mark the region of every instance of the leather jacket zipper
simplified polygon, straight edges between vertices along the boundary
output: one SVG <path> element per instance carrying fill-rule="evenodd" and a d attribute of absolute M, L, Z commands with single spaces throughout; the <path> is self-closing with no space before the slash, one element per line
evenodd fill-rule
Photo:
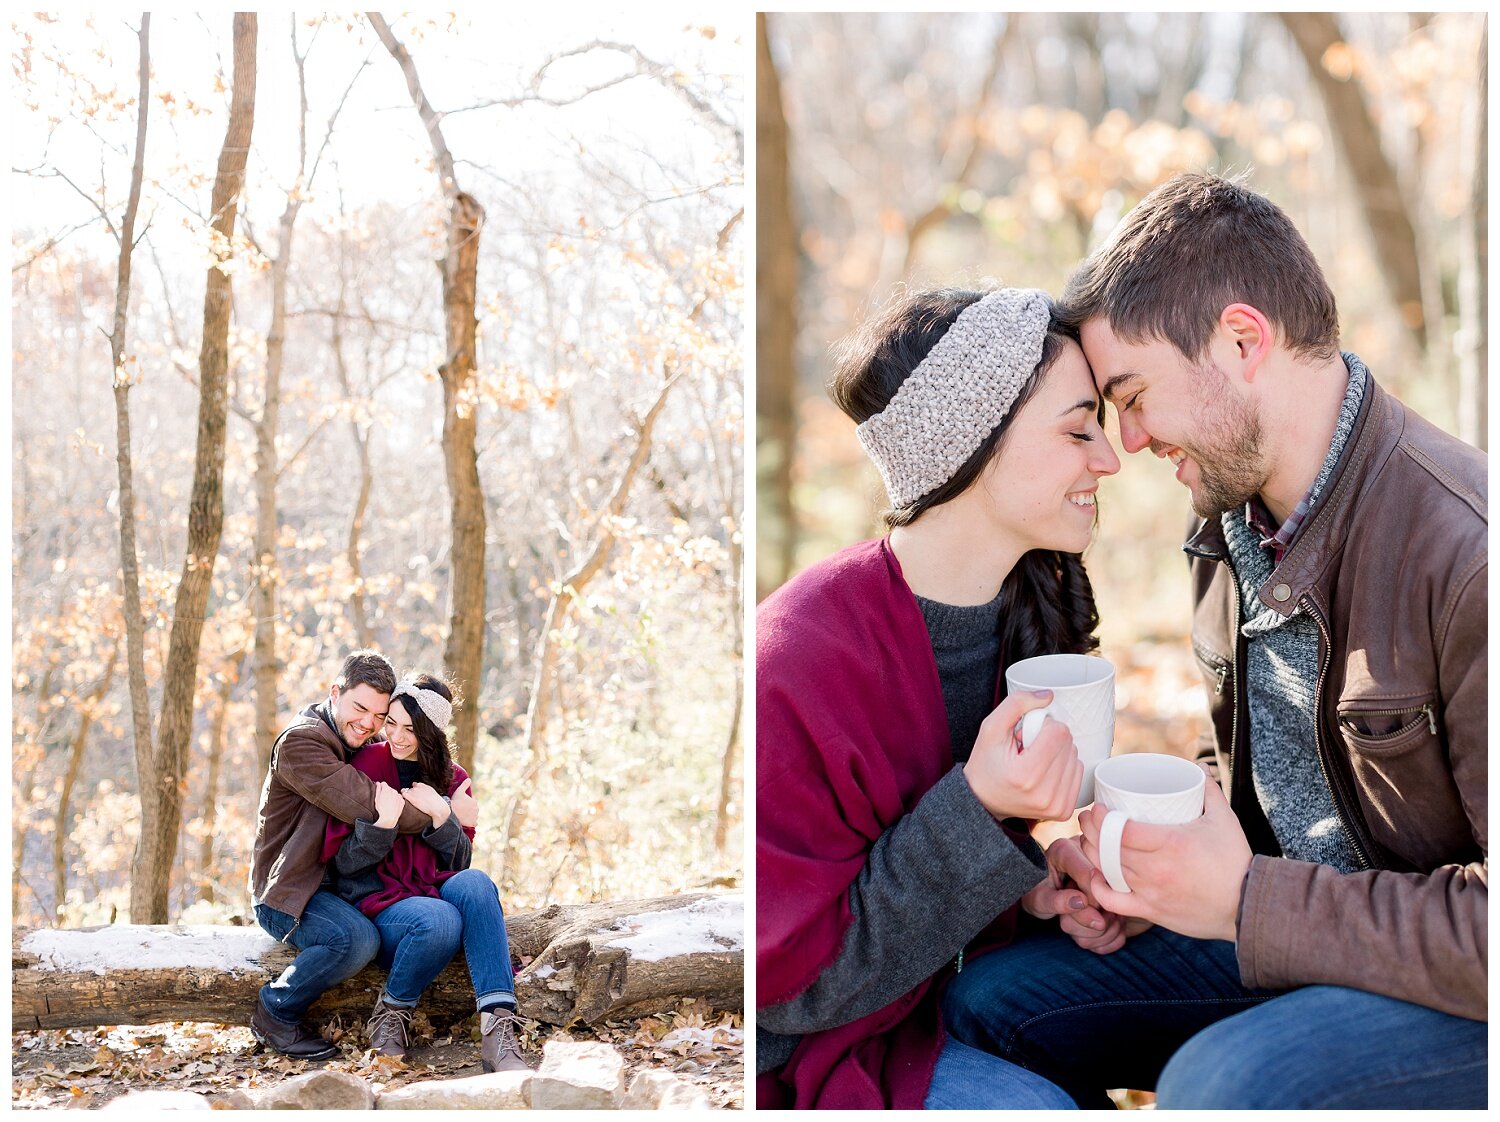
<path fill-rule="evenodd" d="M 1318 675 L 1315 686 L 1313 705 L 1313 718 L 1316 756 L 1325 782 L 1332 796 L 1334 806 L 1350 840 L 1361 868 L 1367 870 L 1374 867 L 1363 839 L 1345 804 L 1347 794 L 1343 788 L 1341 778 L 1339 783 L 1334 782 L 1333 771 L 1326 758 L 1322 725 L 1322 701 L 1326 673 L 1332 659 L 1332 643 L 1326 624 L 1308 596 L 1303 596 L 1298 605 L 1308 613 L 1319 629 L 1321 643 Z"/>

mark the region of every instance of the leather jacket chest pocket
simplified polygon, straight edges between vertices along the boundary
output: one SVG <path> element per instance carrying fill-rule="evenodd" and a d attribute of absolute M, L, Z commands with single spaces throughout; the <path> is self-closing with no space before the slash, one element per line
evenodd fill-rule
<path fill-rule="evenodd" d="M 1452 858 L 1454 840 L 1449 827 L 1464 820 L 1440 733 L 1441 711 L 1436 693 L 1401 694 L 1383 691 L 1379 696 L 1341 696 L 1337 710 L 1338 725 L 1362 814 L 1373 841 L 1391 857 L 1387 867 L 1408 871 L 1429 870 Z"/>
<path fill-rule="evenodd" d="M 1401 697 L 1352 697 L 1346 696 L 1340 699 L 1337 710 L 1339 727 L 1347 743 L 1355 752 L 1366 755 L 1387 756 L 1403 753 L 1426 742 L 1436 743 L 1440 717 L 1436 695 L 1430 692 Z"/>

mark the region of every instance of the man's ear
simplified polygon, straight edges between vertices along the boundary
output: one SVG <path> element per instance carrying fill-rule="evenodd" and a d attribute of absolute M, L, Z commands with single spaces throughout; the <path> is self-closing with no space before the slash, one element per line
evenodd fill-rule
<path fill-rule="evenodd" d="M 1248 382 L 1252 382 L 1264 361 L 1269 357 L 1273 342 L 1273 331 L 1268 319 L 1259 309 L 1243 302 L 1225 306 L 1220 317 L 1217 332 L 1230 360 L 1235 364 L 1241 377 Z"/>
<path fill-rule="evenodd" d="M 329 691 L 329 701 L 336 704 L 341 692 L 340 687 L 336 684 L 331 684 Z"/>

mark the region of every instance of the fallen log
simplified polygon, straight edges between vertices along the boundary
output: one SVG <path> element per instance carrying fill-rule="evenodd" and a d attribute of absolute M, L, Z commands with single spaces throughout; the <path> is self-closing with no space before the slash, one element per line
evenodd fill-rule
<path fill-rule="evenodd" d="M 697 998 L 720 1010 L 743 1008 L 743 896 L 699 894 L 562 907 L 506 917 L 519 1007 L 523 1016 L 560 1025 L 649 1015 Z M 85 929 L 13 929 L 12 1031 L 185 1020 L 247 1025 L 260 988 L 293 961 L 296 952 L 255 927 L 116 925 Z M 475 1013 L 472 987 L 461 951 L 424 994 L 418 1008 L 441 1030 Z M 314 1022 L 353 1024 L 367 1018 L 385 973 L 373 964 L 352 979 L 326 992 L 311 1009 Z"/>

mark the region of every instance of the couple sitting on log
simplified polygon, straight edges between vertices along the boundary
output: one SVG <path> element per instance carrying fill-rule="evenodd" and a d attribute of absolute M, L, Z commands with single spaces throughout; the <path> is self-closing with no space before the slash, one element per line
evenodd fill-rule
<path fill-rule="evenodd" d="M 301 1020 L 324 990 L 352 977 L 377 957 L 389 973 L 369 1023 L 370 1043 L 382 1055 L 405 1056 L 409 1022 L 421 994 L 462 946 L 477 997 L 484 1071 L 528 1069 L 517 1042 L 513 971 L 498 890 L 487 874 L 470 866 L 478 809 L 467 774 L 453 761 L 446 734 L 455 700 L 448 684 L 426 673 L 397 680 L 389 660 L 371 650 L 348 654 L 326 700 L 306 708 L 277 739 L 261 796 L 251 871 L 253 910 L 262 929 L 300 952 L 291 966 L 261 990 L 250 1027 L 261 1044 L 298 1059 L 334 1056 L 336 1047 Z"/>

